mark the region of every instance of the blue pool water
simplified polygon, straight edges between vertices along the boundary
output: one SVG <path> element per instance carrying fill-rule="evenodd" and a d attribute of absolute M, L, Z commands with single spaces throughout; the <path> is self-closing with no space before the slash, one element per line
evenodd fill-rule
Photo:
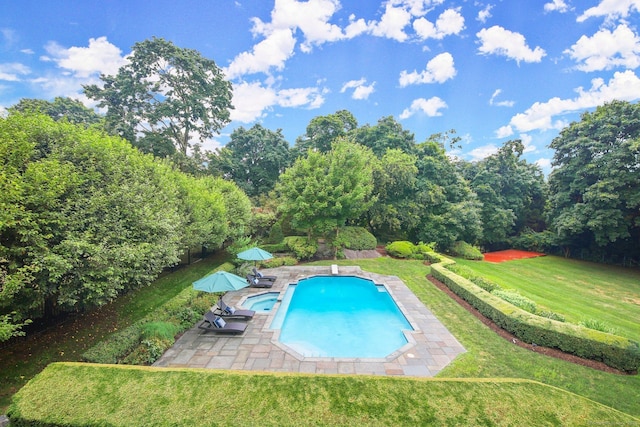
<path fill-rule="evenodd" d="M 248 296 L 243 305 L 246 309 L 253 310 L 257 312 L 261 312 L 266 313 L 270 312 L 276 302 L 280 292 L 269 292 L 249 297 Z"/>
<path fill-rule="evenodd" d="M 411 330 L 411 326 L 383 286 L 377 286 L 370 280 L 347 276 L 318 276 L 301 280 L 290 294 L 290 301 L 285 296 L 270 328 L 281 328 L 279 340 L 305 357 L 374 358 L 384 358 L 407 343 L 403 330 Z"/>

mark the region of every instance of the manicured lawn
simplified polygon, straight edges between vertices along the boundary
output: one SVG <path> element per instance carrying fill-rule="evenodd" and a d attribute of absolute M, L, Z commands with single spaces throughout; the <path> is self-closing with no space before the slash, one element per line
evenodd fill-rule
<path fill-rule="evenodd" d="M 193 371 L 194 380 L 177 379 L 174 385 L 163 384 L 154 387 L 167 394 L 162 398 L 171 403 L 176 397 L 193 408 L 211 411 L 209 419 L 222 423 L 233 422 L 228 413 L 238 414 L 247 409 L 255 421 L 264 417 L 265 425 L 278 424 L 271 419 L 287 420 L 291 410 L 310 416 L 293 419 L 309 424 L 363 424 L 388 425 L 387 420 L 402 425 L 416 425 L 415 421 L 433 419 L 443 424 L 461 424 L 562 425 L 587 424 L 601 416 L 611 422 L 625 423 L 640 422 L 640 377 L 609 374 L 548 357 L 514 345 L 498 336 L 427 280 L 430 269 L 419 261 L 401 261 L 387 258 L 357 260 L 325 261 L 316 264 L 360 265 L 364 270 L 400 277 L 468 350 L 438 375 L 438 379 L 487 379 L 487 385 L 470 386 L 464 382 L 423 382 L 430 385 L 422 387 L 420 380 L 359 377 L 348 377 L 338 385 L 329 382 L 336 377 L 293 375 L 270 376 L 247 372 L 240 375 L 244 379 L 236 380 L 237 373 L 215 380 L 220 373 L 210 372 L 198 379 L 197 371 Z M 526 383 L 518 383 L 512 379 L 530 379 L 566 390 L 636 417 L 632 422 L 604 409 L 600 416 L 581 399 L 574 399 L 569 395 Z M 184 279 L 173 278 L 182 288 L 211 269 L 214 264 L 193 275 L 190 268 L 200 268 L 197 264 L 174 274 L 190 276 Z M 117 382 L 102 379 L 102 395 L 110 394 Z M 128 404 L 127 398 L 114 394 L 114 405 Z M 466 418 L 449 417 L 446 411 L 450 405 L 453 414 L 462 413 Z M 154 381 L 171 382 L 174 374 L 167 372 L 165 377 Z M 578 418 L 582 411 L 596 418 Z M 41 398 L 44 393 L 35 389 L 35 396 Z M 239 395 L 238 406 L 234 406 L 234 395 Z M 147 313 L 149 307 L 136 310 Z M 488 418 L 482 418 L 481 413 L 489 413 Z M 493 418 L 496 410 L 501 418 Z M 565 260 L 559 259 L 559 269 Z M 435 408 L 431 402 L 441 402 Z M 162 291 L 156 295 L 162 300 Z M 171 413 L 159 415 L 173 417 Z"/>
<path fill-rule="evenodd" d="M 166 273 L 151 285 L 137 290 L 96 311 L 75 316 L 64 323 L 46 330 L 14 345 L 0 350 L 0 414 L 5 412 L 10 402 L 11 396 L 30 379 L 52 362 L 61 361 L 79 361 L 83 352 L 111 333 L 127 326 L 144 317 L 173 297 L 193 282 L 224 262 L 227 257 L 225 253 L 213 256 L 171 273 Z"/>
<path fill-rule="evenodd" d="M 640 342 L 640 270 L 572 260 L 554 256 L 517 260 L 499 263 L 491 263 L 479 261 L 455 260 L 460 264 L 465 265 L 505 288 L 516 289 L 523 295 L 535 301 L 539 306 L 564 315 L 568 321 L 576 324 L 586 319 L 597 319 L 615 330 L 616 334 Z"/>
<path fill-rule="evenodd" d="M 636 422 L 634 418 L 581 397 L 533 382 L 518 380 L 444 380 L 336 375 L 294 375 L 187 369 L 134 368 L 117 365 L 53 364 L 16 395 L 15 416 L 20 413 L 28 420 L 44 421 L 51 425 L 85 425 L 136 426 L 140 425 L 169 426 L 237 425 L 283 426 L 341 426 L 510 425 L 514 426 L 569 425 L 584 425 L 596 420 L 612 425 L 630 425 Z"/>
<path fill-rule="evenodd" d="M 640 418 L 640 375 L 619 375 L 602 372 L 539 354 L 527 349 L 516 346 L 497 335 L 445 294 L 424 278 L 431 270 L 418 261 L 401 261 L 388 258 L 377 259 L 329 261 L 321 264 L 359 265 L 366 270 L 381 274 L 398 275 L 405 283 L 454 335 L 467 348 L 467 353 L 460 356 L 450 365 L 438 374 L 438 378 L 523 378 L 535 380 L 567 390 Z M 613 270 L 622 272 L 625 278 L 625 270 Z M 639 322 L 640 317 L 636 316 L 634 321 Z M 562 257 L 557 261 L 565 261 Z"/>

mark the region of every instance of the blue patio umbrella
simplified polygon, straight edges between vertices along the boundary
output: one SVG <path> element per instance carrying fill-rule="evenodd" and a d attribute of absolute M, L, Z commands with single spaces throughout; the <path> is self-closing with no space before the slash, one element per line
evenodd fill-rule
<path fill-rule="evenodd" d="M 199 290 L 211 293 L 231 291 L 238 290 L 248 286 L 249 284 L 246 279 L 243 278 L 234 274 L 223 271 L 219 271 L 215 273 L 202 278 L 193 283 L 193 288 Z"/>
<path fill-rule="evenodd" d="M 272 254 L 259 248 L 258 246 L 253 248 L 249 249 L 239 253 L 237 256 L 239 259 L 251 261 L 251 260 L 256 261 L 260 261 L 267 260 L 273 258 Z"/>

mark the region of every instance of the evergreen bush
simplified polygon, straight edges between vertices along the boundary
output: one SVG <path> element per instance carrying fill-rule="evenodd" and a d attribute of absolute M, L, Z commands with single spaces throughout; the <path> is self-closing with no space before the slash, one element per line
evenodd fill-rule
<path fill-rule="evenodd" d="M 468 243 L 463 241 L 456 241 L 451 249 L 451 254 L 465 259 L 472 260 L 483 260 L 484 257 L 479 248 Z"/>
<path fill-rule="evenodd" d="M 306 237 L 302 236 L 289 236 L 284 238 L 284 242 L 297 259 L 302 260 L 306 260 L 312 258 L 318 250 L 318 243 L 314 240 L 310 240 Z"/>
<path fill-rule="evenodd" d="M 409 258 L 415 251 L 415 246 L 412 242 L 406 241 L 396 241 L 387 245 L 385 248 L 388 254 L 394 257 L 403 258 Z"/>

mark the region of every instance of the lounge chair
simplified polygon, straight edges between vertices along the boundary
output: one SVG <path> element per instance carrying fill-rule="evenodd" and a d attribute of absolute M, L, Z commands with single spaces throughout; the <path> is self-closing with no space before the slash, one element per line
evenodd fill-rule
<path fill-rule="evenodd" d="M 269 280 L 263 280 L 251 275 L 247 275 L 247 282 L 249 283 L 250 287 L 259 288 L 270 288 L 272 287 L 274 282 Z"/>
<path fill-rule="evenodd" d="M 204 320 L 198 325 L 198 328 L 208 331 L 221 334 L 242 334 L 245 330 L 248 324 L 239 322 L 227 322 L 219 316 L 210 311 L 204 314 Z"/>
<path fill-rule="evenodd" d="M 251 320 L 255 314 L 255 310 L 236 309 L 232 306 L 227 305 L 220 297 L 213 313 L 223 318 L 236 319 Z"/>
<path fill-rule="evenodd" d="M 277 280 L 277 276 L 271 276 L 269 275 L 265 276 L 254 267 L 253 270 L 254 276 L 260 279 L 266 280 L 273 281 Z"/>

